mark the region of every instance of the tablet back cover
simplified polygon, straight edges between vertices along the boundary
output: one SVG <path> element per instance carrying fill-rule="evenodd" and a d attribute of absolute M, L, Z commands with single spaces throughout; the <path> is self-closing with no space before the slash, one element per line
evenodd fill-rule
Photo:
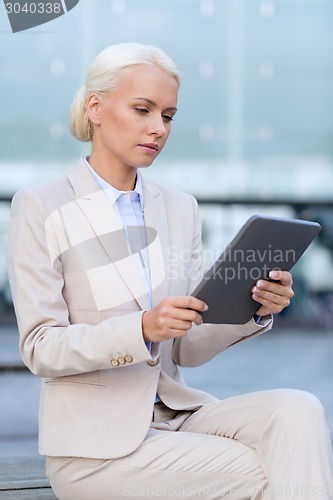
<path fill-rule="evenodd" d="M 289 271 L 294 265 L 320 231 L 321 227 L 318 223 L 303 220 L 254 215 L 248 220 L 212 267 L 205 275 L 201 282 L 192 294 L 208 304 L 209 310 L 202 314 L 205 323 L 243 324 L 250 320 L 259 308 L 260 304 L 251 298 L 251 289 L 258 279 L 267 279 L 270 271 L 274 269 Z"/>

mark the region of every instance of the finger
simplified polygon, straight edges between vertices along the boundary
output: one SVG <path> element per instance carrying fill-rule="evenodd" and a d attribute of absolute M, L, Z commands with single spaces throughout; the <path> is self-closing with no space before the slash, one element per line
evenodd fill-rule
<path fill-rule="evenodd" d="M 204 312 L 208 310 L 209 306 L 203 301 L 197 298 L 192 296 L 188 296 L 189 302 L 189 303 L 188 307 L 193 310 L 195 311 Z"/>
<path fill-rule="evenodd" d="M 177 307 L 173 309 L 172 313 L 173 317 L 174 317 L 178 319 L 185 320 L 193 322 L 197 322 L 201 318 L 201 314 L 198 311 L 193 309 Z"/>
<path fill-rule="evenodd" d="M 283 285 L 288 286 L 292 286 L 293 281 L 292 279 L 292 275 L 289 271 L 274 270 L 269 273 L 269 278 L 273 280 L 278 281 Z"/>
<path fill-rule="evenodd" d="M 153 341 L 157 342 L 161 342 L 165 341 L 179 337 L 185 336 L 187 334 L 187 330 L 181 329 L 171 328 L 167 330 L 162 332 L 155 332 L 155 336 Z"/>
<path fill-rule="evenodd" d="M 260 303 L 263 306 L 269 309 L 270 312 L 273 313 L 279 312 L 286 307 L 290 306 L 290 299 L 289 297 L 273 294 L 269 292 L 265 292 L 265 293 L 261 295 L 257 295 L 253 294 L 252 297 L 255 301 Z"/>
<path fill-rule="evenodd" d="M 173 320 L 170 324 L 170 328 L 172 331 L 175 330 L 179 330 L 186 331 L 192 328 L 192 323 L 191 321 Z"/>
<path fill-rule="evenodd" d="M 187 334 L 187 330 L 179 329 L 171 329 L 170 332 L 170 338 L 175 338 L 185 336 Z"/>
<path fill-rule="evenodd" d="M 278 295 L 282 296 L 286 296 L 290 298 L 294 297 L 294 293 L 291 287 L 291 284 L 285 285 L 281 283 L 276 283 L 265 280 L 259 280 L 256 284 L 252 289 L 252 292 L 261 296 L 265 291 Z"/>
<path fill-rule="evenodd" d="M 287 300 L 285 304 L 279 304 L 273 303 L 265 299 L 261 299 L 259 303 L 261 303 L 261 307 L 258 310 L 256 314 L 260 315 L 273 314 L 278 314 L 290 304 L 290 300 Z"/>
<path fill-rule="evenodd" d="M 192 296 L 177 296 L 175 297 L 170 297 L 168 298 L 174 307 L 176 307 L 184 309 L 191 309 L 195 311 L 199 311 L 202 312 L 208 310 L 208 308 L 207 304 L 203 301 Z"/>
<path fill-rule="evenodd" d="M 267 315 L 270 314 L 277 314 L 272 312 L 269 309 L 263 306 L 261 306 L 257 311 L 256 313 L 257 315 L 262 317 Z"/>
<path fill-rule="evenodd" d="M 252 296 L 261 299 L 265 299 L 269 301 L 274 303 L 279 304 L 285 301 L 285 299 L 290 299 L 294 296 L 294 292 L 291 288 L 281 285 L 277 285 L 277 288 L 271 288 L 263 289 L 256 286 L 252 288 Z"/>

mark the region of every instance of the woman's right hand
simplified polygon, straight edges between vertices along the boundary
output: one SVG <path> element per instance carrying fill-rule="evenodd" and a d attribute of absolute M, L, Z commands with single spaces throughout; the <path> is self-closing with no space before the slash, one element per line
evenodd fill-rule
<path fill-rule="evenodd" d="M 205 311 L 209 308 L 203 301 L 191 296 L 169 296 L 152 309 L 144 312 L 142 319 L 143 336 L 146 342 L 159 342 L 174 338 L 180 337 L 186 335 L 187 331 L 191 328 L 193 323 L 199 326 L 202 322 L 202 317 L 200 313 Z"/>

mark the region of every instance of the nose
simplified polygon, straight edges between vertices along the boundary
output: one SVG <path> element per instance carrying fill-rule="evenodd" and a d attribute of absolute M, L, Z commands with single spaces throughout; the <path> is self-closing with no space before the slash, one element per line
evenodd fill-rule
<path fill-rule="evenodd" d="M 167 130 L 162 116 L 158 115 L 159 116 L 152 116 L 149 125 L 148 131 L 148 135 L 154 135 L 160 138 L 161 138 L 166 134 Z"/>

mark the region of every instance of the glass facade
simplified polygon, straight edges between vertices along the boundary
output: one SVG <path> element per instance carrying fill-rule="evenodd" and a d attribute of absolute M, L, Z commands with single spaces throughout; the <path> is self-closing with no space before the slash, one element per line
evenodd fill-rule
<path fill-rule="evenodd" d="M 167 146 L 155 163 L 145 174 L 153 180 L 166 183 L 192 193 L 199 198 L 215 198 L 236 205 L 227 207 L 202 207 L 205 244 L 216 253 L 232 238 L 240 224 L 255 211 L 288 216 L 300 216 L 289 206 L 260 207 L 239 205 L 250 200 L 303 202 L 332 201 L 333 192 L 333 0 L 153 0 L 81 0 L 74 8 L 64 15 L 44 25 L 13 34 L 4 7 L 0 5 L 0 81 L 2 97 L 0 119 L 0 195 L 10 196 L 20 187 L 54 177 L 64 172 L 83 154 L 89 154 L 89 146 L 76 141 L 69 132 L 69 109 L 76 90 L 83 82 L 87 67 L 100 50 L 114 43 L 136 41 L 161 47 L 175 60 L 182 76 L 179 100 L 179 108 Z M 311 286 L 323 289 L 333 282 L 333 224 L 330 210 L 310 213 L 324 222 L 324 245 L 318 258 L 325 263 L 320 286 L 315 285 L 317 256 L 308 267 L 312 276 Z M 4 246 L 7 224 L 0 222 L 0 246 Z M 7 221 L 7 204 L 1 220 Z M 5 269 L 0 262 L 3 276 L 6 281 Z"/>
<path fill-rule="evenodd" d="M 200 189 L 222 196 L 237 195 L 330 197 L 333 172 L 333 0 L 167 0 L 81 0 L 78 5 L 64 16 L 36 28 L 12 34 L 4 8 L 0 7 L 0 61 L 2 100 L 0 123 L 1 144 L 0 173 L 10 164 L 15 164 L 21 184 L 30 180 L 20 172 L 30 167 L 32 179 L 45 174 L 46 165 L 53 165 L 60 169 L 90 149 L 73 140 L 68 129 L 68 110 L 75 92 L 82 82 L 86 68 L 97 52 L 110 44 L 127 41 L 137 41 L 160 46 L 174 58 L 182 74 L 179 109 L 168 145 L 151 175 L 171 182 L 200 195 Z M 193 185 L 189 184 L 188 168 L 193 169 Z M 43 172 L 32 174 L 39 166 Z M 165 174 L 165 163 L 171 172 Z"/>

